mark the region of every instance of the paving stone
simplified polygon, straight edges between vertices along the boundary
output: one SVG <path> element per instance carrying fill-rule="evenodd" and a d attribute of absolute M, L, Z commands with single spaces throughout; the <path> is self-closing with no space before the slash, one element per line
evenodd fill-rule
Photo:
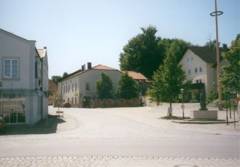
<path fill-rule="evenodd" d="M 50 167 L 54 166 L 63 167 L 73 167 L 77 166 L 90 167 L 150 167 L 148 166 L 155 167 L 239 167 L 240 159 L 231 159 L 203 158 L 188 158 L 184 157 L 180 158 L 169 157 L 149 156 L 119 156 L 115 155 L 101 156 L 95 156 L 90 156 L 52 156 L 20 157 L 4 157 L 0 158 L 0 167 L 16 167 Z"/>

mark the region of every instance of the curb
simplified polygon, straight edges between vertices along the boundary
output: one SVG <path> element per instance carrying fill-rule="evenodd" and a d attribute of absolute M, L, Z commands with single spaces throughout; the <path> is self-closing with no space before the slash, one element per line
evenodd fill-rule
<path fill-rule="evenodd" d="M 222 120 L 212 121 L 194 121 L 188 120 L 182 121 L 175 120 L 171 121 L 174 123 L 185 124 L 227 124 L 227 122 L 224 120 L 220 121 Z M 229 121 L 228 123 L 231 124 L 229 123 L 234 123 L 235 122 L 236 123 L 240 121 Z"/>

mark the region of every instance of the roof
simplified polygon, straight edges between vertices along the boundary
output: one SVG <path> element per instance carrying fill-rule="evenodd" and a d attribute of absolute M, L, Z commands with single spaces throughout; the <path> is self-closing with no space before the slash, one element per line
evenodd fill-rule
<path fill-rule="evenodd" d="M 128 74 L 128 76 L 135 80 L 147 80 L 147 78 L 142 74 L 138 72 L 132 71 L 123 71 L 123 72 Z"/>
<path fill-rule="evenodd" d="M 109 67 L 105 65 L 97 64 L 99 65 L 94 66 L 93 69 L 98 70 L 116 70 L 116 69 Z"/>
<path fill-rule="evenodd" d="M 95 70 L 110 70 L 108 71 L 114 70 L 115 71 L 116 70 L 117 72 L 117 69 L 112 68 L 108 66 L 100 64 L 99 64 L 95 66 L 90 69 L 87 69 L 83 71 L 80 69 L 73 72 L 67 75 L 66 77 L 62 78 L 62 80 L 63 80 L 70 77 L 71 76 L 76 75 L 74 74 L 79 74 L 79 75 L 88 71 Z"/>
<path fill-rule="evenodd" d="M 215 49 L 213 49 L 209 47 L 205 46 L 206 47 L 193 46 L 188 48 L 190 49 L 190 50 L 198 56 L 204 61 L 208 63 L 216 63 L 216 54 Z"/>
<path fill-rule="evenodd" d="M 10 32 L 0 28 L 0 32 L 2 32 L 10 36 L 21 40 L 27 42 L 37 42 L 34 40 L 28 40 L 22 37 Z"/>

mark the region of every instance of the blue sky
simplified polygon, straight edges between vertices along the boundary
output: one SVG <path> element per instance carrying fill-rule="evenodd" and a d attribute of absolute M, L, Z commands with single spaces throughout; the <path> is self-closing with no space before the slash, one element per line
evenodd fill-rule
<path fill-rule="evenodd" d="M 37 47 L 47 46 L 49 57 L 49 75 L 61 75 L 65 71 L 69 73 L 80 68 L 82 64 L 91 61 L 94 65 L 99 64 L 104 64 L 112 67 L 119 68 L 119 55 L 123 47 L 129 39 L 141 32 L 139 27 L 145 27 L 149 25 L 153 25 L 157 27 L 159 36 L 166 38 L 180 38 L 195 44 L 202 45 L 211 39 L 215 39 L 215 34 L 214 19 L 209 16 L 214 7 L 214 0 L 40 0 L 0 0 L 0 28 L 7 30 L 25 38 L 37 41 Z M 220 39 L 222 43 L 230 43 L 240 31 L 240 0 L 219 0 L 219 9 L 224 11 L 224 15 L 219 19 Z"/>

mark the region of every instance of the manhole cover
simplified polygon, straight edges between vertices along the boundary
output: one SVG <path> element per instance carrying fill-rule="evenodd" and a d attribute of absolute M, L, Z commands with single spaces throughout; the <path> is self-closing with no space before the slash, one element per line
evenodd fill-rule
<path fill-rule="evenodd" d="M 176 165 L 173 167 L 199 167 L 197 165 L 183 164 L 178 164 L 180 165 Z"/>

